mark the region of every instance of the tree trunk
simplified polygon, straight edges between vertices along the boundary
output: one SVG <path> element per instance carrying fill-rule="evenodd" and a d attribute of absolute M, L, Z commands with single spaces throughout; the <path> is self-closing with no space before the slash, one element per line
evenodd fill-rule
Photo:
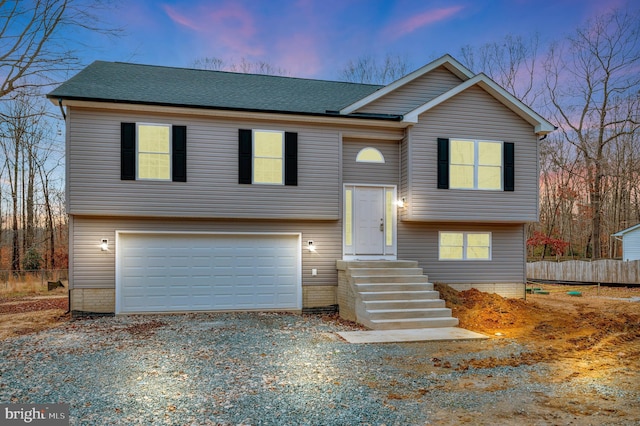
<path fill-rule="evenodd" d="M 601 258 L 601 187 L 602 181 L 600 167 L 596 162 L 593 188 L 591 198 L 592 224 L 592 234 L 591 238 L 592 244 L 592 259 L 595 260 Z"/>
<path fill-rule="evenodd" d="M 20 270 L 20 252 L 19 229 L 18 217 L 19 213 L 18 204 L 18 188 L 19 166 L 19 157 L 20 139 L 17 135 L 15 138 L 15 147 L 14 154 L 15 154 L 13 166 L 12 198 L 13 216 L 12 229 L 13 233 L 12 238 L 12 252 L 11 271 L 15 272 Z"/>

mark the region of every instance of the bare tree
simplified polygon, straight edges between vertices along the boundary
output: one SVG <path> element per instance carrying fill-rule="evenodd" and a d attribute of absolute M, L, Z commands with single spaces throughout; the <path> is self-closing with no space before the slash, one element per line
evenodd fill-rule
<path fill-rule="evenodd" d="M 53 201 L 51 195 L 52 190 L 51 185 L 52 180 L 52 175 L 56 172 L 57 166 L 52 168 L 46 168 L 46 163 L 47 157 L 39 159 L 37 167 L 42 187 L 42 192 L 46 217 L 46 239 L 48 247 L 48 255 L 45 257 L 47 262 L 46 267 L 50 269 L 54 269 L 57 267 L 55 254 L 56 250 L 56 232 L 54 220 Z"/>
<path fill-rule="evenodd" d="M 252 62 L 243 57 L 239 62 L 233 62 L 229 63 L 217 57 L 203 57 L 195 60 L 190 64 L 191 68 L 220 71 L 227 71 L 240 73 L 285 76 L 290 75 L 285 69 L 275 66 L 268 62 L 264 61 L 258 61 Z"/>
<path fill-rule="evenodd" d="M 190 67 L 197 69 L 207 70 L 220 71 L 224 70 L 225 66 L 225 62 L 221 59 L 216 57 L 202 57 L 204 58 L 199 58 L 192 61 Z"/>
<path fill-rule="evenodd" d="M 409 70 L 408 60 L 405 56 L 387 54 L 380 62 L 375 56 L 369 55 L 362 56 L 354 60 L 349 61 L 339 74 L 339 78 L 345 81 L 357 83 L 374 84 L 388 84 L 408 74 Z"/>
<path fill-rule="evenodd" d="M 11 271 L 22 270 L 28 259 L 40 259 L 43 228 L 47 228 L 49 238 L 56 231 L 51 228 L 53 222 L 50 195 L 52 190 L 51 186 L 57 174 L 62 179 L 58 172 L 62 154 L 54 155 L 54 141 L 50 134 L 50 124 L 45 113 L 45 101 L 43 97 L 20 93 L 5 104 L 2 113 L 4 120 L 0 122 L 0 146 L 4 155 L 4 162 L 0 170 L 0 188 L 6 187 L 10 196 L 10 202 L 7 214 L 11 222 Z M 54 240 L 50 238 L 46 241 L 55 250 Z M 45 225 L 41 224 L 46 215 L 49 216 Z"/>
<path fill-rule="evenodd" d="M 77 51 L 70 47 L 78 43 L 64 37 L 65 31 L 74 33 L 77 38 L 77 32 L 83 30 L 96 31 L 111 35 L 117 34 L 120 30 L 105 27 L 101 22 L 100 14 L 110 3 L 104 0 L 0 0 L 0 99 L 19 89 L 50 84 L 52 74 L 59 71 L 65 71 L 79 67 L 81 62 L 77 55 Z"/>
<path fill-rule="evenodd" d="M 584 157 L 584 180 L 588 183 L 591 224 L 591 258 L 599 258 L 603 255 L 601 242 L 604 237 L 601 228 L 603 215 L 602 204 L 606 181 L 605 177 L 609 145 L 623 137 L 637 137 L 639 126 L 638 108 L 640 84 L 640 75 L 637 70 L 640 65 L 640 15 L 618 11 L 611 14 L 598 17 L 579 29 L 565 41 L 552 46 L 545 63 L 547 95 L 556 121 L 560 126 L 564 139 L 573 146 Z"/>
<path fill-rule="evenodd" d="M 536 34 L 528 39 L 514 35 L 507 35 L 500 41 L 483 44 L 478 47 L 467 45 L 461 48 L 461 60 L 468 68 L 477 72 L 483 72 L 516 97 L 531 106 L 535 105 L 541 93 L 541 89 L 536 78 L 536 73 L 541 66 L 537 63 L 539 38 Z"/>

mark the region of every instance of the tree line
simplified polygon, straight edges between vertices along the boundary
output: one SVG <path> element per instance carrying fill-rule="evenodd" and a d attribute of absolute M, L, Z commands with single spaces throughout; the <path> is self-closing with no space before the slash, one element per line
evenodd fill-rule
<path fill-rule="evenodd" d="M 120 29 L 105 25 L 101 20 L 101 13 L 114 5 L 108 0 L 0 0 L 0 270 L 22 271 L 41 269 L 63 269 L 68 267 L 68 225 L 64 205 L 64 156 L 63 127 L 58 110 L 53 110 L 44 96 L 45 90 L 81 68 L 80 50 L 84 48 L 82 36 L 91 33 L 101 33 L 108 36 L 118 35 Z"/>

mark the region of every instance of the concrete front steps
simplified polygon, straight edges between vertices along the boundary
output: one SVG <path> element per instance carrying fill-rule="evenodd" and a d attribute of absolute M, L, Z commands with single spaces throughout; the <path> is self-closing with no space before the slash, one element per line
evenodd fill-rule
<path fill-rule="evenodd" d="M 456 327 L 459 321 L 451 316 L 451 310 L 445 307 L 445 302 L 439 298 L 439 293 L 433 289 L 433 285 L 415 261 L 338 261 L 339 280 L 338 299 L 341 317 L 364 325 L 375 330 L 434 328 L 439 327 Z"/>

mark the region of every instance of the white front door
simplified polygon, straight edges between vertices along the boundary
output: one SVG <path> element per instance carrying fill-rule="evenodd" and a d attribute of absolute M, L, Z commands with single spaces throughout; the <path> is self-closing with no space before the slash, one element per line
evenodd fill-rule
<path fill-rule="evenodd" d="M 344 258 L 373 259 L 394 259 L 396 254 L 395 248 L 396 240 L 396 224 L 395 187 L 365 185 L 361 186 L 353 185 L 345 185 L 344 236 Z"/>
<path fill-rule="evenodd" d="M 355 246 L 356 254 L 369 255 L 384 255 L 384 188 L 372 187 L 357 187 L 355 193 L 355 214 L 354 218 L 355 230 Z"/>

